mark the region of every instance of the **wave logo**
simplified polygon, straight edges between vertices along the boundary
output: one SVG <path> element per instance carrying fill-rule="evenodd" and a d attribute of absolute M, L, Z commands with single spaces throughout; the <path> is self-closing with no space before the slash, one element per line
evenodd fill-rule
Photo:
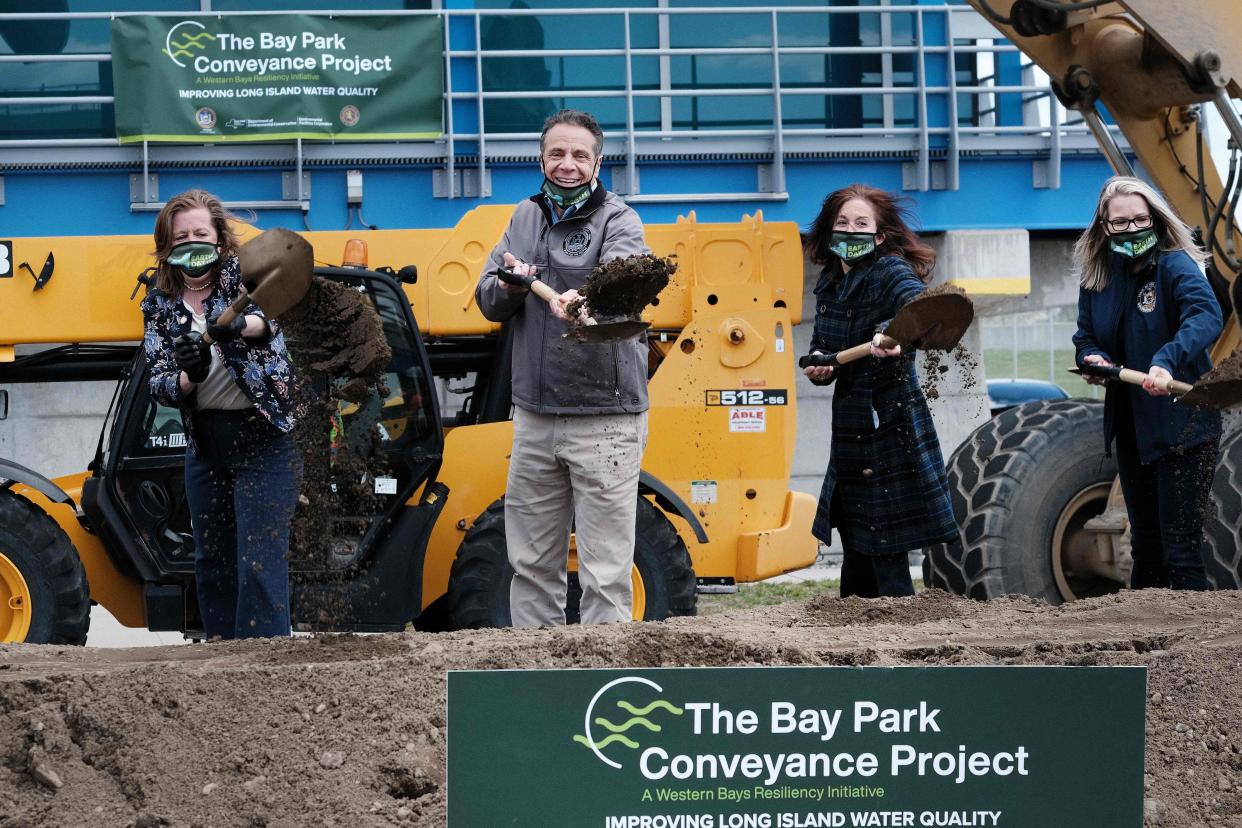
<path fill-rule="evenodd" d="M 650 718 L 653 714 L 682 716 L 685 710 L 663 699 L 656 699 L 640 706 L 635 704 L 628 698 L 616 698 L 617 693 L 609 694 L 616 688 L 632 684 L 644 686 L 661 694 L 663 689 L 654 682 L 642 677 L 624 677 L 609 682 L 597 691 L 586 708 L 584 719 L 584 733 L 574 735 L 573 740 L 587 747 L 604 763 L 614 768 L 621 769 L 622 764 L 606 756 L 603 750 L 614 744 L 619 744 L 630 750 L 637 750 L 642 746 L 636 738 L 663 731 L 663 726 Z M 625 719 L 617 723 L 603 713 L 614 706 L 623 712 L 616 717 Z M 595 732 L 606 733 L 601 739 L 595 739 Z M 649 695 L 644 691 L 638 691 L 637 695 L 644 696 Z M 626 687 L 626 693 L 639 689 Z M 599 728 L 593 733 L 593 725 Z"/>
<path fill-rule="evenodd" d="M 185 68 L 185 64 L 177 58 L 192 58 L 195 50 L 202 51 L 206 49 L 205 43 L 216 39 L 215 35 L 207 31 L 204 25 L 196 21 L 182 21 L 168 30 L 166 37 L 165 46 L 162 51 L 176 65 L 181 68 Z"/>

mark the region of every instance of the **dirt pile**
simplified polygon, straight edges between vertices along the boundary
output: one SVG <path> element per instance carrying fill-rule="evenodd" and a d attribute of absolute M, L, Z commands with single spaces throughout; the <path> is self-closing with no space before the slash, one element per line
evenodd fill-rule
<path fill-rule="evenodd" d="M 1189 594 L 1155 590 L 1094 599 L 1055 609 L 1020 597 L 979 604 L 932 591 L 911 599 L 815 599 L 810 602 L 653 624 L 515 631 L 505 630 L 306 638 L 122 651 L 10 645 L 0 647 L 0 824 L 7 826 L 99 825 L 436 826 L 444 825 L 445 678 L 447 669 L 760 665 L 992 665 L 1003 664 L 1144 665 L 1149 669 L 1146 775 L 1148 826 L 1242 828 L 1242 592 Z M 1016 716 L 1046 716 L 1044 710 L 1014 710 Z"/>

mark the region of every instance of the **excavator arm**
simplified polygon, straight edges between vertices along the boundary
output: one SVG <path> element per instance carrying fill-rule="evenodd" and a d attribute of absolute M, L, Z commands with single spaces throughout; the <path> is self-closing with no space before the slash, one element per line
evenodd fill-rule
<path fill-rule="evenodd" d="M 1230 181 L 1222 182 L 1208 151 L 1203 106 L 1213 106 L 1220 112 L 1236 147 L 1242 147 L 1242 124 L 1232 99 L 1242 97 L 1242 5 L 1236 0 L 1196 0 L 1187 3 L 1159 0 L 967 0 L 1052 79 L 1054 92 L 1066 107 L 1080 113 L 1118 174 L 1134 172 L 1106 123 L 1110 118 L 1120 129 L 1147 178 L 1164 193 L 1174 210 L 1210 244 L 1209 274 L 1218 288 L 1228 285 L 1234 308 L 1242 304 L 1242 246 L 1236 226 L 1236 210 L 1242 187 L 1242 170 L 1231 163 Z M 1229 354 L 1239 343 L 1239 325 L 1229 324 L 1214 350 L 1214 362 Z"/>

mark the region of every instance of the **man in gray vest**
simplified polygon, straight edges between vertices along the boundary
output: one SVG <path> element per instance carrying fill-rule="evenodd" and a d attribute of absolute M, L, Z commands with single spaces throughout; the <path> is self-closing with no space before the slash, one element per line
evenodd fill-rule
<path fill-rule="evenodd" d="M 595 266 L 619 257 L 649 252 L 638 215 L 598 182 L 604 136 L 595 118 L 584 112 L 563 109 L 546 120 L 539 145 L 544 182 L 540 192 L 518 205 L 475 290 L 482 314 L 492 321 L 512 320 L 514 335 L 512 369 L 514 434 L 505 505 L 505 525 L 509 560 L 515 571 L 509 600 L 515 628 L 565 624 L 568 542 L 572 520 L 576 534 L 582 623 L 626 622 L 632 615 L 631 577 L 640 463 L 647 436 L 647 346 L 643 336 L 615 343 L 587 344 L 566 337 L 566 308 Z M 561 295 L 547 303 L 525 288 L 507 283 L 496 274 L 502 267 L 524 275 L 536 275 Z"/>

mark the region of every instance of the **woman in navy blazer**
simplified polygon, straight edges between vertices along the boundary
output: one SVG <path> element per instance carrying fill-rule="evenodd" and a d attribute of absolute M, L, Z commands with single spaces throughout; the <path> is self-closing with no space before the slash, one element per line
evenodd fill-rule
<path fill-rule="evenodd" d="M 1191 383 L 1212 368 L 1208 351 L 1222 331 L 1222 311 L 1202 268 L 1206 256 L 1194 243 L 1189 229 L 1151 186 L 1136 178 L 1117 176 L 1105 183 L 1092 222 L 1075 245 L 1074 258 L 1080 273 L 1078 330 L 1073 337 L 1078 365 L 1122 365 L 1147 372 L 1149 379 L 1141 387 L 1109 382 L 1105 398 L 1105 451 L 1115 442 L 1120 478 L 1130 523 L 1133 560 L 1132 588 L 1208 589 L 1202 554 L 1202 526 L 1218 452 L 1221 423 L 1218 411 L 1177 405 L 1155 382 L 1170 378 Z M 1088 381 L 1099 385 L 1106 381 L 1089 376 Z"/>

